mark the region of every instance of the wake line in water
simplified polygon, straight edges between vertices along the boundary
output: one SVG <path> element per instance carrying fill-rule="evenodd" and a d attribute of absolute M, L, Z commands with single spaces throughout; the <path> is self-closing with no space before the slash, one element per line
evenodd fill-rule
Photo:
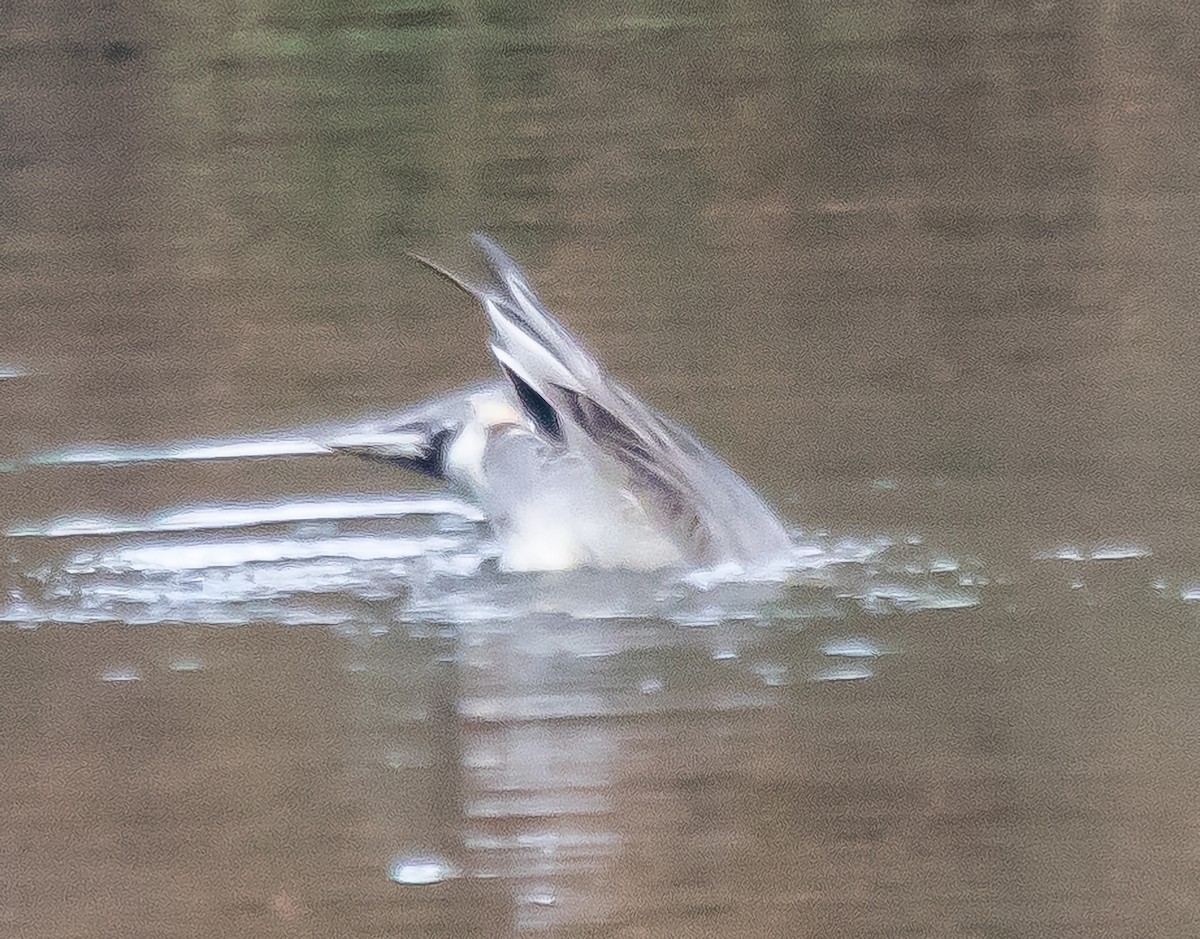
<path fill-rule="evenodd" d="M 357 535 L 340 535 L 332 537 L 300 540 L 274 538 L 151 543 L 108 551 L 78 553 L 62 568 L 66 574 L 125 573 L 182 573 L 254 565 L 284 565 L 327 560 L 354 562 L 387 561 L 427 557 L 448 552 L 460 546 L 462 540 L 446 536 L 400 537 Z M 297 578 L 296 589 L 305 589 L 304 580 Z"/>
<path fill-rule="evenodd" d="M 233 503 L 189 506 L 168 510 L 142 518 L 119 518 L 76 516 L 41 522 L 24 522 L 10 527 L 6 533 L 9 537 L 35 537 L 108 536 L 124 534 L 197 531 L 319 521 L 348 521 L 364 519 L 445 516 L 480 523 L 485 518 L 478 508 L 462 500 L 443 495 L 415 496 L 396 498 L 344 496 L 322 499 L 300 499 L 258 504 Z"/>
<path fill-rule="evenodd" d="M 849 539 L 820 534 L 797 539 L 789 570 L 774 582 L 747 581 L 719 571 L 649 575 L 618 571 L 539 575 L 506 575 L 495 567 L 496 548 L 488 542 L 478 508 L 446 495 L 412 495 L 395 498 L 310 498 L 275 503 L 186 506 L 135 519 L 69 518 L 15 527 L 11 532 L 37 561 L 23 564 L 23 582 L 0 608 L 0 621 L 36 625 L 43 622 L 90 622 L 235 624 L 266 620 L 292 624 L 354 625 L 382 615 L 386 622 L 431 623 L 529 620 L 531 614 L 589 618 L 652 617 L 684 626 L 708 626 L 727 621 L 781 617 L 792 621 L 817 617 L 841 619 L 853 606 L 876 614 L 895 609 L 959 608 L 980 602 L 976 591 L 964 590 L 960 562 L 885 538 Z M 73 535 L 87 539 L 56 558 L 52 545 Z M 404 528 L 381 532 L 360 527 L 383 519 Z M 263 526 L 303 526 L 263 532 Z"/>
<path fill-rule="evenodd" d="M 153 462 L 216 461 L 243 459 L 259 459 L 303 456 L 332 455 L 330 451 L 316 442 L 313 435 L 291 435 L 284 437 L 204 438 L 197 440 L 142 447 L 117 447 L 105 445 L 91 445 L 34 455 L 25 462 L 30 466 L 46 466 L 92 464 L 114 465 Z"/>
<path fill-rule="evenodd" d="M 356 622 L 363 616 L 362 601 L 383 601 L 388 609 L 406 610 L 415 587 L 434 578 L 463 578 L 473 573 L 490 555 L 477 523 L 481 516 L 476 508 L 449 496 L 419 494 L 392 499 L 343 497 L 286 501 L 266 505 L 232 504 L 181 507 L 144 518 L 122 519 L 69 518 L 18 526 L 10 532 L 33 561 L 19 564 L 21 583 L 0 606 L 0 621 L 34 625 L 44 622 L 88 623 L 114 620 L 132 624 L 183 622 L 224 625 L 269 620 L 291 624 L 337 625 Z M 87 540 L 58 557 L 53 544 L 78 535 Z M 402 529 L 363 530 L 362 524 L 382 521 Z M 281 531 L 263 531 L 263 527 L 283 525 Z"/>
<path fill-rule="evenodd" d="M 230 436 L 212 436 L 150 444 L 86 444 L 35 454 L 21 461 L 9 461 L 12 469 L 80 465 L 121 465 L 147 463 L 253 460 L 311 456 L 337 456 L 337 452 L 322 445 L 320 441 L 372 430 L 382 421 L 390 419 L 389 413 L 375 412 L 351 421 L 275 429 L 261 434 L 238 434 Z"/>

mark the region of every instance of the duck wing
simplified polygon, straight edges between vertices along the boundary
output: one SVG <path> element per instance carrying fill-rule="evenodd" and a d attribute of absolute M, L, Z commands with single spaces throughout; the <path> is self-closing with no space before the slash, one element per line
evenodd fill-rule
<path fill-rule="evenodd" d="M 686 427 L 662 415 L 608 375 L 599 361 L 541 303 L 521 268 L 493 241 L 479 233 L 474 238 L 490 265 L 493 283 L 487 286 L 473 285 L 420 258 L 480 301 L 494 330 L 491 348 L 527 414 L 548 439 L 570 448 L 578 436 L 626 469 L 628 489 L 680 539 L 693 559 L 705 563 L 733 561 L 751 565 L 779 557 L 791 543 L 780 521 L 748 484 Z"/>

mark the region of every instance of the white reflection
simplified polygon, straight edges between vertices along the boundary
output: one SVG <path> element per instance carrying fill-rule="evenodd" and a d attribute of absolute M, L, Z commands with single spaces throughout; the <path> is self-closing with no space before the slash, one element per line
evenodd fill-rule
<path fill-rule="evenodd" d="M 108 669 L 101 673 L 100 678 L 101 682 L 116 684 L 133 682 L 140 680 L 141 676 L 140 672 L 135 666 L 129 665 L 120 665 Z"/>
<path fill-rule="evenodd" d="M 819 671 L 812 676 L 812 680 L 818 682 L 833 682 L 862 680 L 872 677 L 874 672 L 864 665 L 854 664 L 847 664 L 830 667 Z"/>
<path fill-rule="evenodd" d="M 978 594 L 941 587 L 935 584 L 919 585 L 885 584 L 867 588 L 862 599 L 864 607 L 870 612 L 885 613 L 891 609 L 910 610 L 959 609 L 978 606 L 982 601 Z"/>
<path fill-rule="evenodd" d="M 829 640 L 821 649 L 825 655 L 833 657 L 862 658 L 874 657 L 886 654 L 889 650 L 880 644 L 868 638 L 862 637 Z"/>
<path fill-rule="evenodd" d="M 1092 549 L 1091 556 L 1092 560 L 1115 560 L 1150 557 L 1152 553 L 1148 548 L 1138 545 L 1127 545 L 1115 544 L 1113 545 L 1099 545 Z"/>
<path fill-rule="evenodd" d="M 1151 557 L 1153 552 L 1144 545 L 1128 543 L 1099 543 L 1090 547 L 1068 543 L 1034 554 L 1034 560 L 1065 560 L 1069 561 L 1102 560 L 1118 560 Z"/>
<path fill-rule="evenodd" d="M 308 540 L 276 539 L 247 539 L 228 541 L 198 541 L 187 543 L 162 542 L 104 552 L 80 552 L 63 568 L 69 573 L 184 572 L 262 564 L 282 564 L 318 560 L 367 561 L 407 559 L 450 550 L 458 543 L 456 539 L 443 536 L 416 538 L 369 536 L 341 536 Z M 335 565 L 334 574 L 351 573 L 344 565 Z M 294 589 L 307 589 L 305 584 L 297 582 Z"/>
<path fill-rule="evenodd" d="M 157 447 L 124 447 L 104 445 L 85 446 L 36 455 L 28 459 L 28 463 L 35 466 L 52 465 L 95 464 L 118 465 L 146 462 L 207 461 L 269 458 L 328 454 L 329 450 L 314 442 L 313 435 L 289 436 L 283 437 L 250 437 L 235 439 L 203 439 L 187 442 L 165 444 Z"/>
<path fill-rule="evenodd" d="M 404 885 L 429 885 L 443 882 L 457 875 L 455 868 L 443 858 L 433 855 L 399 855 L 390 863 L 388 875 L 393 882 Z"/>
<path fill-rule="evenodd" d="M 782 687 L 789 683 L 787 666 L 777 663 L 762 663 L 754 667 L 754 671 L 767 687 Z"/>
<path fill-rule="evenodd" d="M 483 521 L 483 514 L 475 507 L 454 497 L 417 495 L 403 498 L 353 497 L 314 499 L 297 499 L 267 504 L 224 504 L 200 505 L 165 511 L 145 518 L 121 519 L 82 516 L 61 518 L 42 523 L 23 523 L 12 526 L 6 533 L 12 537 L 55 537 L 208 530 L 304 522 L 424 516 L 457 516 L 469 521 Z"/>

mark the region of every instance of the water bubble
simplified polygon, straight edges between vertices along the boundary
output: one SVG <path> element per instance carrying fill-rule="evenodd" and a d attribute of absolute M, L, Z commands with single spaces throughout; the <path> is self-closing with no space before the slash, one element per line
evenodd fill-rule
<path fill-rule="evenodd" d="M 850 681 L 867 679 L 873 676 L 873 671 L 865 665 L 853 664 L 834 666 L 817 672 L 813 677 L 812 681 L 826 682 Z"/>
<path fill-rule="evenodd" d="M 822 650 L 825 655 L 830 656 L 853 658 L 867 658 L 885 654 L 890 650 L 868 638 L 862 637 L 833 639 L 825 644 Z"/>
<path fill-rule="evenodd" d="M 1072 544 L 1062 544 L 1055 548 L 1048 550 L 1035 553 L 1034 560 L 1061 560 L 1080 561 L 1084 560 L 1085 556 L 1084 552 L 1076 545 Z"/>
<path fill-rule="evenodd" d="M 203 662 L 197 658 L 189 656 L 180 656 L 169 663 L 169 669 L 174 672 L 182 672 L 187 673 L 201 671 L 204 667 Z"/>
<path fill-rule="evenodd" d="M 788 670 L 785 665 L 774 663 L 762 663 L 753 669 L 767 687 L 780 687 L 788 684 Z"/>
<path fill-rule="evenodd" d="M 538 886 L 529 889 L 519 896 L 519 902 L 535 906 L 547 907 L 554 906 L 557 902 L 557 897 L 553 888 L 546 886 Z"/>
<path fill-rule="evenodd" d="M 456 872 L 453 866 L 446 860 L 436 855 L 416 855 L 402 854 L 393 859 L 389 867 L 389 879 L 396 883 L 406 885 L 429 885 L 443 882 L 455 876 Z"/>
<path fill-rule="evenodd" d="M 1092 560 L 1120 560 L 1149 557 L 1153 554 L 1148 547 L 1135 544 L 1102 544 L 1093 548 L 1091 555 Z"/>
<path fill-rule="evenodd" d="M 134 666 L 130 665 L 123 665 L 110 668 L 101 673 L 100 680 L 107 683 L 126 683 L 139 680 L 141 677 L 139 670 Z"/>

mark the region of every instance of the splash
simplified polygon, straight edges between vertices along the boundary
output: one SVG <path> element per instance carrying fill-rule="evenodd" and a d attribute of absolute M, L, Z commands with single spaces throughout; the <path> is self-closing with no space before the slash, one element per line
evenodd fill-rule
<path fill-rule="evenodd" d="M 848 537 L 826 532 L 796 533 L 788 561 L 769 571 L 749 573 L 729 567 L 681 574 L 590 571 L 515 574 L 502 571 L 479 509 L 451 496 L 414 494 L 394 497 L 307 497 L 266 503 L 183 505 L 145 516 L 124 518 L 81 516 L 18 523 L 7 532 L 15 546 L 16 583 L 0 612 L 0 620 L 30 625 L 49 621 L 75 623 L 114 621 L 138 624 L 177 622 L 224 625 L 259 621 L 352 627 L 367 620 L 382 625 L 527 621 L 530 616 L 600 619 L 651 617 L 690 627 L 708 627 L 727 622 L 799 621 L 906 610 L 959 609 L 980 603 L 978 562 L 928 549 L 908 538 Z"/>

